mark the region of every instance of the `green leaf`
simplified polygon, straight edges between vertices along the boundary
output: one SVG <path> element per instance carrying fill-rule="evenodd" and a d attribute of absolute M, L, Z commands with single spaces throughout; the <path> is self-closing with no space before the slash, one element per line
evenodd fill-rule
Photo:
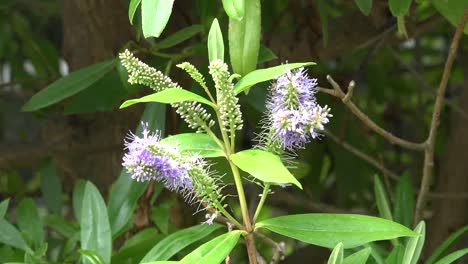
<path fill-rule="evenodd" d="M 342 241 L 344 248 L 353 248 L 370 242 L 408 236 L 417 236 L 418 234 L 399 224 L 385 219 L 362 215 L 344 214 L 300 214 L 298 215 L 290 215 L 267 219 L 256 224 L 255 228 L 265 228 L 279 234 L 293 238 L 307 243 L 329 248 L 333 248 L 338 243 Z"/>
<path fill-rule="evenodd" d="M 216 106 L 211 102 L 201 96 L 187 90 L 176 88 L 171 88 L 153 94 L 136 99 L 126 100 L 120 107 L 121 109 L 139 103 L 151 102 L 168 103 L 176 103 L 186 101 L 195 101 L 209 105 L 215 108 Z"/>
<path fill-rule="evenodd" d="M 189 26 L 178 31 L 171 35 L 156 43 L 154 46 L 155 47 L 159 49 L 163 49 L 167 48 L 172 47 L 182 42 L 191 38 L 197 34 L 203 31 L 203 26 L 198 24 L 194 24 L 194 25 Z"/>
<path fill-rule="evenodd" d="M 249 0 L 224 0 L 222 1 L 224 9 L 227 15 L 232 19 L 238 20 L 239 22 L 243 18 L 245 10 L 245 2 L 243 1 L 251 1 Z"/>
<path fill-rule="evenodd" d="M 245 0 L 245 10 L 243 18 L 239 21 L 231 18 L 229 20 L 229 48 L 231 64 L 234 72 L 243 76 L 256 69 L 258 55 L 260 47 L 261 29 L 261 5 L 260 0 Z"/>
<path fill-rule="evenodd" d="M 394 212 L 394 220 L 408 227 L 412 226 L 413 219 L 414 203 L 415 203 L 414 198 L 414 192 L 412 186 L 412 181 L 409 173 L 404 173 L 400 178 L 396 187 L 396 192 Z"/>
<path fill-rule="evenodd" d="M 215 60 L 220 60 L 224 61 L 224 46 L 222 33 L 217 19 L 215 18 L 212 23 L 208 36 L 208 42 L 207 40 L 208 47 L 208 51 L 209 61 L 211 62 Z"/>
<path fill-rule="evenodd" d="M 14 247 L 30 253 L 32 253 L 32 251 L 28 246 L 18 230 L 12 225 L 4 219 L 0 219 L 0 243 Z"/>
<path fill-rule="evenodd" d="M 402 264 L 415 264 L 418 262 L 425 240 L 425 225 L 424 221 L 421 221 L 416 227 L 414 231 L 419 234 L 419 236 L 410 238 L 406 246 Z"/>
<path fill-rule="evenodd" d="M 257 149 L 251 149 L 247 150 L 241 151 L 230 156 L 230 158 L 234 164 L 242 170 L 249 173 L 254 177 L 266 183 L 291 183 L 302 189 L 302 185 L 297 180 L 288 170 L 283 164 L 278 156 L 269 152 Z M 264 165 L 268 163 L 268 167 Z"/>
<path fill-rule="evenodd" d="M 348 256 L 343 260 L 343 264 L 365 264 L 367 261 L 370 255 L 372 250 L 370 247 L 367 247 L 363 249 Z"/>
<path fill-rule="evenodd" d="M 87 250 L 81 249 L 77 251 L 79 252 L 82 257 L 90 262 L 90 263 L 95 264 L 105 264 L 104 259 L 103 261 L 102 257 L 97 254 L 92 250 Z"/>
<path fill-rule="evenodd" d="M 8 207 L 10 199 L 8 198 L 4 200 L 0 203 L 0 219 L 3 219 L 5 216 L 8 209 Z"/>
<path fill-rule="evenodd" d="M 382 247 L 375 243 L 369 243 L 370 248 L 372 248 L 371 255 L 377 264 L 385 264 L 385 262 L 383 256 L 384 255 L 388 253 L 386 249 L 382 248 Z"/>
<path fill-rule="evenodd" d="M 431 1 L 439 13 L 440 13 L 455 27 L 457 27 L 461 20 L 463 16 L 464 10 L 468 4 L 468 0 L 433 0 Z M 468 35 L 468 24 L 466 25 L 465 26 L 464 33 Z"/>
<path fill-rule="evenodd" d="M 85 181 L 80 179 L 76 182 L 74 187 L 72 200 L 74 213 L 76 219 L 79 221 L 81 220 L 81 214 L 83 199 L 86 182 Z"/>
<path fill-rule="evenodd" d="M 374 0 L 355 0 L 356 4 L 361 12 L 365 15 L 368 16 L 370 15 L 372 8 L 372 1 Z"/>
<path fill-rule="evenodd" d="M 60 179 L 57 174 L 55 165 L 52 159 L 48 159 L 45 163 L 43 163 L 39 171 L 41 182 L 41 190 L 47 205 L 51 213 L 59 214 L 61 213 L 63 197 L 62 199 L 63 192 L 62 194 L 62 185 Z"/>
<path fill-rule="evenodd" d="M 116 59 L 102 62 L 78 70 L 52 83 L 30 98 L 30 100 L 22 107 L 22 111 L 34 111 L 56 103 L 81 91 L 87 88 L 100 79 L 115 67 Z"/>
<path fill-rule="evenodd" d="M 112 259 L 111 263 L 114 264 L 135 263 L 139 263 L 145 254 L 152 248 L 154 244 L 160 241 L 164 236 L 158 233 L 157 228 L 147 228 L 140 231 L 131 237 L 126 242 L 116 253 L 112 255 Z"/>
<path fill-rule="evenodd" d="M 110 263 L 110 260 L 112 248 L 112 244 L 111 231 L 106 206 L 103 199 L 98 190 L 91 182 L 86 182 L 83 199 L 80 225 L 81 223 L 81 250 L 93 250 L 101 257 L 104 263 Z"/>
<path fill-rule="evenodd" d="M 166 26 L 172 11 L 174 0 L 142 0 L 142 4 L 141 8 L 142 12 L 142 20 L 143 34 L 145 38 L 152 37 L 159 37 L 162 32 Z"/>
<path fill-rule="evenodd" d="M 224 152 L 222 148 L 207 134 L 199 133 L 182 133 L 184 134 L 179 134 L 165 138 L 160 141 L 162 143 L 173 144 L 177 144 L 181 152 L 188 152 L 197 153 L 204 157 L 219 157 L 224 156 Z"/>
<path fill-rule="evenodd" d="M 399 245 L 394 246 L 393 250 L 391 251 L 389 255 L 385 261 L 386 264 L 401 264 L 403 260 L 405 249 L 401 244 L 397 244 Z"/>
<path fill-rule="evenodd" d="M 52 215 L 54 214 L 50 215 L 47 215 L 44 220 L 45 224 L 58 233 L 67 238 L 71 238 L 78 232 L 78 228 L 77 228 L 69 222 L 66 221 L 62 216 L 58 215 Z"/>
<path fill-rule="evenodd" d="M 181 263 L 178 261 L 155 261 L 153 262 L 147 262 L 142 264 L 168 264 Z"/>
<path fill-rule="evenodd" d="M 338 243 L 334 248 L 327 262 L 327 264 L 342 264 L 343 262 L 343 245 L 342 243 Z"/>
<path fill-rule="evenodd" d="M 17 223 L 19 228 L 31 241 L 35 249 L 40 248 L 44 240 L 44 234 L 43 225 L 38 212 L 35 202 L 30 198 L 23 198 L 19 203 L 16 211 L 17 217 Z"/>
<path fill-rule="evenodd" d="M 408 11 L 411 4 L 412 0 L 388 0 L 389 7 L 391 12 L 393 16 L 398 17 L 402 17 L 406 15 Z"/>
<path fill-rule="evenodd" d="M 431 264 L 435 263 L 446 250 L 452 246 L 452 244 L 466 233 L 468 232 L 468 225 L 464 227 L 451 234 L 444 242 L 435 249 L 431 256 L 427 259 L 426 264 Z"/>
<path fill-rule="evenodd" d="M 180 230 L 168 236 L 161 241 L 152 248 L 145 256 L 140 263 L 159 260 L 168 260 L 178 252 L 186 247 L 191 244 L 207 236 L 216 230 L 223 226 L 216 224 L 211 225 L 199 225 L 191 227 L 186 229 Z"/>
<path fill-rule="evenodd" d="M 271 50 L 268 48 L 262 45 L 260 48 L 258 58 L 258 64 L 266 62 L 273 60 L 278 59 L 277 55 Z"/>
<path fill-rule="evenodd" d="M 322 0 L 318 0 L 316 1 L 320 17 L 322 33 L 322 38 L 323 46 L 327 48 L 328 43 L 329 33 L 329 9 L 328 2 L 330 1 Z"/>
<path fill-rule="evenodd" d="M 290 70 L 302 67 L 316 64 L 312 62 L 303 62 L 301 63 L 297 63 L 285 64 L 264 69 L 254 70 L 256 71 L 251 72 L 239 80 L 235 85 L 234 90 L 236 94 L 238 94 L 256 84 L 274 79 L 286 73 L 286 70 Z"/>
<path fill-rule="evenodd" d="M 111 188 L 109 199 L 108 210 L 109 219 L 111 226 L 113 236 L 116 236 L 121 233 L 130 221 L 136 208 L 138 200 L 145 190 L 148 184 L 148 183 L 139 182 L 132 180 L 126 169 L 122 169 L 118 179 Z M 145 105 L 145 110 L 140 121 L 140 125 L 135 132 L 138 136 L 142 131 L 141 123 L 147 123 L 150 130 L 153 131 L 157 130 L 164 131 L 165 123 L 165 105 L 154 103 L 149 103 Z"/>
<path fill-rule="evenodd" d="M 222 262 L 225 258 L 232 250 L 237 243 L 241 234 L 244 231 L 236 230 L 219 236 L 205 243 L 192 252 L 188 255 L 183 258 L 180 262 L 182 264 L 197 264 L 214 263 L 218 263 Z"/>
<path fill-rule="evenodd" d="M 386 192 L 382 183 L 377 175 L 375 175 L 374 178 L 374 193 L 376 200 L 377 206 L 380 216 L 384 218 L 392 221 L 393 219 L 389 204 L 388 199 Z"/>
<path fill-rule="evenodd" d="M 130 24 L 134 25 L 133 24 L 133 19 L 137 9 L 141 2 L 141 0 L 130 0 L 128 14 Z"/>
<path fill-rule="evenodd" d="M 435 263 L 436 264 L 448 264 L 452 263 L 467 254 L 468 254 L 468 248 L 466 248 L 454 252 L 444 257 Z"/>

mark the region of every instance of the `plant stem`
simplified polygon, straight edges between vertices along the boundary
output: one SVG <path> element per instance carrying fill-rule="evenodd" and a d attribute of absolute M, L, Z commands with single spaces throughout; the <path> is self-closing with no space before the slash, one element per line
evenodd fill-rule
<path fill-rule="evenodd" d="M 240 229 L 244 229 L 243 228 L 242 224 L 238 221 L 228 212 L 225 209 L 219 201 L 218 200 L 216 206 L 217 206 L 219 211 L 233 224 L 238 228 Z"/>
<path fill-rule="evenodd" d="M 260 213 L 266 199 L 267 195 L 268 195 L 271 184 L 270 183 L 266 183 L 264 187 L 264 189 L 260 200 L 256 210 L 253 218 L 253 222 L 255 223 L 259 214 Z"/>

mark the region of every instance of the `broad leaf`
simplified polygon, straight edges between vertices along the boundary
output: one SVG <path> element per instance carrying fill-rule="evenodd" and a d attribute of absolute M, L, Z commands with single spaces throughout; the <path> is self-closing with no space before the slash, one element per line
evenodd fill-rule
<path fill-rule="evenodd" d="M 155 47 L 159 49 L 163 49 L 171 47 L 191 38 L 197 34 L 203 31 L 203 26 L 198 24 L 194 24 L 194 25 L 189 26 L 180 30 L 164 39 L 156 43 L 154 46 Z"/>
<path fill-rule="evenodd" d="M 412 226 L 413 219 L 414 205 L 415 201 L 414 200 L 414 192 L 412 186 L 412 181 L 409 173 L 404 173 L 400 178 L 396 187 L 396 192 L 394 212 L 394 220 L 408 227 Z"/>
<path fill-rule="evenodd" d="M 436 264 L 449 264 L 454 262 L 462 257 L 467 254 L 468 254 L 468 248 L 466 248 L 454 252 L 444 257 L 435 263 Z"/>
<path fill-rule="evenodd" d="M 372 9 L 372 1 L 374 0 L 355 0 L 356 3 L 358 7 L 363 14 L 367 16 L 371 14 L 370 13 Z"/>
<path fill-rule="evenodd" d="M 343 264 L 365 264 L 367 261 L 371 253 L 372 249 L 369 247 L 367 247 L 346 257 L 343 261 Z"/>
<path fill-rule="evenodd" d="M 437 261 L 445 251 L 452 246 L 452 244 L 466 233 L 468 232 L 468 225 L 464 227 L 451 234 L 444 242 L 435 249 L 431 256 L 427 259 L 426 264 L 431 264 L 435 263 L 436 259 Z"/>
<path fill-rule="evenodd" d="M 180 262 L 182 264 L 198 264 L 215 263 L 219 263 L 223 261 L 226 257 L 232 250 L 237 243 L 242 232 L 239 230 L 235 230 L 219 236 L 205 243 L 192 252 L 188 255 L 183 258 Z"/>
<path fill-rule="evenodd" d="M 197 133 L 182 133 L 184 134 L 179 134 L 165 138 L 160 141 L 162 143 L 172 144 L 176 144 L 181 152 L 188 152 L 197 153 L 204 157 L 219 157 L 224 156 L 224 152 L 222 148 L 207 134 Z"/>
<path fill-rule="evenodd" d="M 208 51 L 209 61 L 211 62 L 215 60 L 220 60 L 224 61 L 224 46 L 222 33 L 217 19 L 215 18 L 212 23 L 209 33 L 208 38 Z"/>
<path fill-rule="evenodd" d="M 176 103 L 186 101 L 195 101 L 209 105 L 213 107 L 217 107 L 214 104 L 201 96 L 187 90 L 176 88 L 171 88 L 153 94 L 136 99 L 128 100 L 123 103 L 119 108 L 125 108 L 132 105 L 139 103 L 153 102 L 166 103 Z"/>
<path fill-rule="evenodd" d="M 104 263 L 110 263 L 110 260 L 112 248 L 112 242 L 111 231 L 106 206 L 103 199 L 98 190 L 91 182 L 87 182 L 85 186 L 81 215 L 80 228 L 81 226 L 81 250 L 91 250 L 101 257 Z"/>
<path fill-rule="evenodd" d="M 44 198 L 49 209 L 51 213 L 60 214 L 62 206 L 63 199 L 62 186 L 60 179 L 57 174 L 55 165 L 53 160 L 49 159 L 42 165 L 39 172 L 41 181 L 41 190 Z"/>
<path fill-rule="evenodd" d="M 32 253 L 32 251 L 28 246 L 18 230 L 11 224 L 5 220 L 4 219 L 0 219 L 0 243 L 14 247 L 22 250 L 28 252 Z"/>
<path fill-rule="evenodd" d="M 130 24 L 134 25 L 133 24 L 133 19 L 137 9 L 141 2 L 141 0 L 130 0 L 128 14 Z"/>
<path fill-rule="evenodd" d="M 39 215 L 35 202 L 30 198 L 23 198 L 18 205 L 16 213 L 17 213 L 17 223 L 19 228 L 31 241 L 34 249 L 38 249 L 42 244 L 44 240 L 44 234 L 43 225 Z"/>
<path fill-rule="evenodd" d="M 312 62 L 304 62 L 302 63 L 297 63 L 285 64 L 264 69 L 255 70 L 249 73 L 238 81 L 235 85 L 234 90 L 236 94 L 238 94 L 256 84 L 259 83 L 274 79 L 286 73 L 288 69 L 290 70 L 302 67 L 316 64 Z"/>
<path fill-rule="evenodd" d="M 392 213 L 391 214 L 388 198 L 384 187 L 382 183 L 377 175 L 375 175 L 374 178 L 374 193 L 376 200 L 377 207 L 379 212 L 379 215 L 384 218 L 389 220 L 393 220 Z"/>
<path fill-rule="evenodd" d="M 411 4 L 412 0 L 388 0 L 389 7 L 392 14 L 396 17 L 401 17 L 406 15 L 408 11 Z"/>
<path fill-rule="evenodd" d="M 142 0 L 142 4 L 141 8 L 142 12 L 142 22 L 143 34 L 145 38 L 152 37 L 159 37 L 162 32 L 166 26 L 172 11 L 174 0 Z"/>
<path fill-rule="evenodd" d="M 240 151 L 230 156 L 230 158 L 234 164 L 242 170 L 249 173 L 254 177 L 266 183 L 281 183 L 279 184 L 291 183 L 302 189 L 302 185 L 297 180 L 288 170 L 277 155 L 266 151 L 255 149 L 250 149 L 248 150 Z"/>
<path fill-rule="evenodd" d="M 243 18 L 245 10 L 245 1 L 251 1 L 249 0 L 224 0 L 222 1 L 224 9 L 227 15 L 232 19 L 238 20 L 239 21 Z"/>
<path fill-rule="evenodd" d="M 457 27 L 460 22 L 463 15 L 465 9 L 468 5 L 468 0 L 433 0 L 431 1 L 435 7 L 453 26 Z M 468 35 L 468 24 L 466 25 L 465 26 L 464 33 Z"/>
<path fill-rule="evenodd" d="M 342 264 L 343 262 L 343 245 L 342 243 L 338 243 L 334 248 L 327 262 L 327 264 Z"/>
<path fill-rule="evenodd" d="M 115 67 L 116 60 L 109 60 L 80 69 L 54 82 L 30 98 L 30 100 L 22 107 L 22 111 L 34 111 L 56 103 L 81 91 L 87 88 L 100 79 Z"/>
<path fill-rule="evenodd" d="M 0 203 L 0 219 L 3 219 L 5 216 L 8 209 L 8 207 L 10 199 L 9 198 L 4 200 Z"/>
<path fill-rule="evenodd" d="M 191 244 L 207 236 L 216 230 L 223 226 L 216 224 L 211 225 L 199 225 L 191 227 L 186 229 L 180 230 L 168 236 L 161 241 L 152 248 L 139 263 L 143 263 L 151 261 L 163 260 L 167 260 L 186 247 Z"/>
<path fill-rule="evenodd" d="M 411 237 L 408 241 L 406 246 L 402 264 L 415 264 L 418 262 L 425 240 L 425 225 L 424 221 L 421 221 L 416 227 L 414 231 L 420 235 L 416 237 Z"/>
<path fill-rule="evenodd" d="M 362 215 L 344 214 L 300 214 L 298 215 L 290 215 L 267 219 L 256 224 L 255 228 L 265 228 L 277 233 L 308 243 L 324 247 L 332 248 L 338 243 L 342 242 L 345 248 L 352 248 L 374 241 L 385 240 L 400 237 L 411 237 L 419 235 L 400 224 L 385 219 Z"/>

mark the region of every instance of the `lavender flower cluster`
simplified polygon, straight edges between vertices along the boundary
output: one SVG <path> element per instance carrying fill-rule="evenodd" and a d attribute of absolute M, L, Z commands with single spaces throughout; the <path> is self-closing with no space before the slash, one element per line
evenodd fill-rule
<path fill-rule="evenodd" d="M 267 103 L 267 115 L 265 123 L 266 132 L 264 132 L 262 141 L 270 151 L 275 149 L 292 150 L 299 148 L 303 148 L 305 144 L 316 138 L 320 135 L 319 131 L 324 129 L 324 125 L 328 123 L 331 116 L 330 110 L 327 106 L 323 107 L 317 104 L 315 97 L 317 83 L 317 79 L 312 79 L 308 77 L 305 69 L 301 68 L 295 71 L 287 70 L 285 74 L 277 78 L 270 89 L 270 94 Z"/>

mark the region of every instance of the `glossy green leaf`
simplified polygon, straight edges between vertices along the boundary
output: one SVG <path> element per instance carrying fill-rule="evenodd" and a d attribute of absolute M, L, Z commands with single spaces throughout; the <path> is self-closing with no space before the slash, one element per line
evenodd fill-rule
<path fill-rule="evenodd" d="M 385 219 L 362 215 L 344 214 L 301 214 L 297 215 L 290 215 L 267 219 L 256 224 L 255 228 L 265 228 L 279 234 L 293 238 L 307 243 L 325 247 L 332 248 L 338 243 L 342 242 L 345 248 L 352 248 L 374 241 L 385 240 L 398 237 L 417 236 L 418 234 L 400 224 Z"/>
<path fill-rule="evenodd" d="M 23 198 L 19 203 L 16 210 L 17 218 L 17 223 L 19 228 L 30 240 L 35 249 L 38 249 L 42 244 L 44 240 L 44 233 L 42 221 L 35 203 L 31 198 Z"/>
<path fill-rule="evenodd" d="M 406 15 L 408 11 L 411 4 L 412 0 L 388 0 L 389 7 L 391 12 L 393 16 L 397 17 L 401 17 Z"/>
<path fill-rule="evenodd" d="M 130 24 L 134 25 L 133 24 L 133 19 L 137 9 L 141 2 L 141 0 L 130 0 L 128 14 Z"/>
<path fill-rule="evenodd" d="M 220 60 L 224 61 L 224 45 L 222 33 L 217 19 L 215 18 L 213 21 L 209 32 L 207 44 L 208 46 L 208 51 L 209 61 L 211 62 L 215 60 Z"/>
<path fill-rule="evenodd" d="M 142 97 L 137 99 L 133 99 L 125 101 L 119 108 L 125 108 L 132 105 L 139 103 L 153 102 L 166 103 L 176 103 L 186 101 L 194 101 L 206 104 L 216 108 L 214 104 L 201 96 L 187 90 L 175 88 L 171 88 L 153 94 Z"/>
<path fill-rule="evenodd" d="M 243 18 L 239 21 L 231 18 L 229 20 L 229 50 L 231 63 L 234 73 L 239 74 L 243 76 L 256 69 L 258 55 L 260 47 L 261 29 L 261 5 L 260 0 L 245 0 L 245 9 Z"/>
<path fill-rule="evenodd" d="M 466 248 L 454 252 L 444 257 L 435 263 L 436 264 L 450 264 L 454 262 L 462 257 L 467 254 L 468 254 L 468 248 Z"/>
<path fill-rule="evenodd" d="M 184 133 L 168 137 L 161 140 L 162 143 L 172 144 L 176 144 L 181 152 L 188 152 L 197 153 L 204 157 L 219 157 L 224 156 L 224 152 L 222 148 L 207 134 L 199 133 Z"/>
<path fill-rule="evenodd" d="M 365 264 L 367 261 L 370 255 L 372 250 L 370 247 L 367 247 L 363 249 L 348 256 L 343 260 L 343 264 Z"/>
<path fill-rule="evenodd" d="M 95 264 L 105 264 L 104 259 L 103 261 L 102 257 L 97 254 L 92 250 L 87 250 L 81 249 L 77 251 L 79 252 L 82 257 L 88 261 L 89 261 L 88 263 Z M 87 262 L 85 262 L 83 263 L 87 263 Z"/>
<path fill-rule="evenodd" d="M 356 3 L 359 9 L 363 14 L 367 16 L 371 14 L 370 13 L 372 9 L 372 1 L 374 0 L 355 0 Z"/>
<path fill-rule="evenodd" d="M 377 175 L 375 175 L 374 178 L 374 193 L 379 213 L 380 216 L 384 218 L 389 220 L 393 220 L 392 214 L 390 208 L 388 198 L 384 187 L 382 183 Z"/>
<path fill-rule="evenodd" d="M 316 64 L 312 62 L 303 62 L 301 63 L 297 63 L 285 64 L 264 69 L 260 69 L 249 73 L 245 76 L 240 79 L 235 85 L 234 90 L 236 94 L 238 94 L 256 84 L 274 79 L 286 73 L 288 69 L 290 70 L 302 67 Z"/>
<path fill-rule="evenodd" d="M 242 170 L 249 173 L 254 177 L 266 183 L 278 183 L 282 184 L 287 183 L 291 183 L 302 189 L 302 186 L 283 164 L 279 156 L 269 152 L 257 149 L 251 149 L 247 150 L 241 151 L 230 156 L 233 163 Z"/>
<path fill-rule="evenodd" d="M 258 58 L 258 64 L 266 62 L 273 60 L 278 59 L 277 55 L 271 50 L 268 48 L 264 46 L 260 46 L 260 48 Z"/>
<path fill-rule="evenodd" d="M 30 98 L 28 102 L 22 107 L 22 111 L 34 111 L 56 103 L 77 93 L 87 88 L 100 79 L 115 67 L 116 60 L 109 60 L 80 69 L 54 82 Z"/>
<path fill-rule="evenodd" d="M 142 0 L 141 11 L 142 9 L 142 22 L 143 34 L 145 38 L 152 37 L 159 37 L 162 32 L 166 26 L 172 11 L 174 0 Z"/>
<path fill-rule="evenodd" d="M 72 201 L 74 214 L 76 219 L 79 221 L 81 220 L 81 214 L 83 199 L 86 182 L 85 181 L 80 179 L 76 182 L 74 187 Z"/>
<path fill-rule="evenodd" d="M 154 46 L 155 47 L 159 49 L 163 49 L 167 48 L 172 47 L 182 42 L 191 38 L 197 34 L 201 32 L 203 32 L 203 26 L 198 24 L 194 24 L 194 25 L 189 26 L 178 31 L 171 35 L 156 43 Z"/>
<path fill-rule="evenodd" d="M 129 223 L 133 215 L 137 205 L 137 201 L 144 192 L 148 184 L 148 183 L 134 181 L 126 171 L 126 169 L 122 169 L 118 179 L 111 188 L 108 207 L 108 213 L 112 231 L 112 235 L 115 236 L 121 233 Z M 145 110 L 142 116 L 140 124 L 136 130 L 136 134 L 140 135 L 142 131 L 141 123 L 147 123 L 149 131 L 164 131 L 165 125 L 165 104 L 149 103 L 145 105 Z"/>
<path fill-rule="evenodd" d="M 5 220 L 4 219 L 0 219 L 0 243 L 3 244 L 11 246 L 22 250 L 31 253 L 32 251 L 28 246 L 26 242 L 23 238 L 18 230 L 11 224 Z"/>
<path fill-rule="evenodd" d="M 217 263 L 221 263 L 232 250 L 237 243 L 242 232 L 239 230 L 235 230 L 219 236 L 205 243 L 183 258 L 180 262 L 182 264 L 196 264 Z"/>
<path fill-rule="evenodd" d="M 402 264 L 416 264 L 418 261 L 421 254 L 422 250 L 425 240 L 425 225 L 424 221 L 421 221 L 416 227 L 414 231 L 420 235 L 416 237 L 411 237 L 408 241 L 406 246 Z"/>
<path fill-rule="evenodd" d="M 334 248 L 332 251 L 330 256 L 327 262 L 327 264 L 342 264 L 343 262 L 343 245 L 342 243 L 338 243 Z"/>
<path fill-rule="evenodd" d="M 207 236 L 216 230 L 223 226 L 216 224 L 211 225 L 199 225 L 191 227 L 186 229 L 180 230 L 168 236 L 161 241 L 152 248 L 145 256 L 140 263 L 161 260 L 168 260 L 178 252 L 186 247 L 191 244 Z"/>
<path fill-rule="evenodd" d="M 110 260 L 112 248 L 112 244 L 111 231 L 106 206 L 103 199 L 98 190 L 91 182 L 87 182 L 85 186 L 81 215 L 80 228 L 81 226 L 81 250 L 91 250 L 101 257 L 104 263 L 110 263 Z"/>
<path fill-rule="evenodd" d="M 3 219 L 5 216 L 8 209 L 8 207 L 10 199 L 8 198 L 4 200 L 0 203 L 0 219 Z"/>
<path fill-rule="evenodd" d="M 464 10 L 468 5 L 468 0 L 431 0 L 432 4 L 434 5 L 438 12 L 439 12 L 455 27 L 457 27 L 460 22 L 462 17 L 463 17 Z M 468 22 L 465 26 L 464 33 L 468 35 Z"/>
<path fill-rule="evenodd" d="M 51 213 L 60 214 L 62 206 L 63 198 L 62 185 L 60 179 L 57 174 L 55 165 L 52 159 L 50 159 L 43 163 L 39 171 L 41 182 L 41 190 L 44 198 L 49 209 Z"/>
<path fill-rule="evenodd" d="M 431 256 L 427 259 L 426 264 L 432 264 L 441 257 L 444 252 L 452 246 L 455 241 L 456 241 L 466 233 L 468 232 L 468 225 L 467 225 L 453 233 L 441 244 L 435 249 Z"/>
<path fill-rule="evenodd" d="M 409 173 L 404 173 L 400 178 L 396 187 L 396 191 L 394 213 L 394 220 L 408 227 L 412 226 L 413 219 L 414 205 L 415 204 L 414 197 L 414 192 L 412 186 L 412 181 Z"/>
<path fill-rule="evenodd" d="M 401 264 L 403 260 L 405 249 L 401 244 L 399 244 L 395 246 L 394 247 L 385 261 L 385 264 Z"/>
<path fill-rule="evenodd" d="M 77 227 L 76 227 L 72 224 L 59 215 L 55 215 L 51 214 L 52 215 L 47 215 L 44 220 L 44 223 L 53 230 L 65 237 L 70 238 L 76 234 L 79 231 Z"/>
<path fill-rule="evenodd" d="M 223 7 L 227 15 L 232 19 L 239 20 L 239 21 L 243 18 L 245 10 L 245 1 L 250 1 L 248 0 L 223 0 L 222 3 L 223 3 Z"/>

